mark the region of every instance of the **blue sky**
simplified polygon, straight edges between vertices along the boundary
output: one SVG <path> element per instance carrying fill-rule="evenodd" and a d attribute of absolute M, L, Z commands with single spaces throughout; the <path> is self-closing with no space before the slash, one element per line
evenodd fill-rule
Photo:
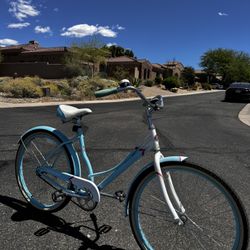
<path fill-rule="evenodd" d="M 44 47 L 69 46 L 74 42 L 88 41 L 93 36 L 97 36 L 104 44 L 116 44 L 126 48 L 132 49 L 138 58 L 145 58 L 154 63 L 164 63 L 173 59 L 181 61 L 184 65 L 199 68 L 200 56 L 209 49 L 222 48 L 228 48 L 243 51 L 250 53 L 250 0 L 147 0 L 142 1 L 128 0 L 124 1 L 118 0 L 70 0 L 0 0 L 0 46 L 25 43 L 31 40 L 36 40 Z"/>

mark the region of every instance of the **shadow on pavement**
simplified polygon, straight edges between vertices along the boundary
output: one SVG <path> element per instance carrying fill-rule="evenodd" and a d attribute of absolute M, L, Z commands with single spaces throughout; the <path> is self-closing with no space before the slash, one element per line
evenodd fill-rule
<path fill-rule="evenodd" d="M 78 249 L 93 249 L 122 250 L 124 249 L 114 247 L 108 245 L 98 246 L 97 242 L 102 234 L 108 233 L 112 228 L 111 226 L 105 224 L 99 227 L 97 223 L 97 218 L 94 213 L 90 213 L 90 219 L 85 221 L 80 222 L 68 223 L 64 220 L 56 215 L 40 211 L 33 208 L 27 203 L 17 199 L 11 197 L 5 196 L 0 195 L 0 203 L 1 203 L 17 211 L 11 216 L 11 221 L 22 221 L 31 220 L 43 223 L 46 227 L 40 229 L 33 234 L 38 237 L 45 235 L 51 231 L 55 231 L 72 237 L 82 241 L 82 246 Z M 94 239 L 90 239 L 89 235 L 84 235 L 80 230 L 84 228 L 87 229 L 95 234 Z M 91 227 L 86 226 L 82 223 L 92 222 L 93 226 Z"/>

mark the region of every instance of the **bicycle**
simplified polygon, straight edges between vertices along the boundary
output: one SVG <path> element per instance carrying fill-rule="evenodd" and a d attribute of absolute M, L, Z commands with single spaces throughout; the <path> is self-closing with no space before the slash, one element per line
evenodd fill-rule
<path fill-rule="evenodd" d="M 122 80 L 118 88 L 105 89 L 95 92 L 97 97 L 101 97 L 130 90 L 134 91 L 142 100 L 145 108 L 149 133 L 144 142 L 133 150 L 127 157 L 114 167 L 108 170 L 95 173 L 86 152 L 83 129 L 81 123 L 83 117 L 92 113 L 90 109 L 84 108 L 80 109 L 66 105 L 60 105 L 57 109 L 57 116 L 64 122 L 73 122 L 73 130 L 76 135 L 72 138 L 68 138 L 62 133 L 56 129 L 48 126 L 40 126 L 29 129 L 21 136 L 16 157 L 16 179 L 21 192 L 25 199 L 35 208 L 47 212 L 54 212 L 58 211 L 68 204 L 72 197 L 76 197 L 78 206 L 87 211 L 93 210 L 101 200 L 101 196 L 108 196 L 125 202 L 126 216 L 129 216 L 130 223 L 133 234 L 138 244 L 141 249 L 244 249 L 248 242 L 248 227 L 247 218 L 241 203 L 233 191 L 223 180 L 213 173 L 197 165 L 188 162 L 186 156 L 172 156 L 164 157 L 161 152 L 156 129 L 152 121 L 152 113 L 164 107 L 163 96 L 157 96 L 148 100 L 139 90 L 131 85 L 128 80 Z M 117 191 L 114 195 L 106 193 L 103 190 L 134 163 L 149 152 L 154 152 L 154 160 L 143 167 L 135 177 L 130 186 L 127 195 L 122 191 Z M 80 154 L 88 172 L 88 178 L 81 177 L 81 166 L 78 154 L 73 144 L 78 141 L 80 145 Z M 94 180 L 97 176 L 104 176 L 98 184 Z"/>

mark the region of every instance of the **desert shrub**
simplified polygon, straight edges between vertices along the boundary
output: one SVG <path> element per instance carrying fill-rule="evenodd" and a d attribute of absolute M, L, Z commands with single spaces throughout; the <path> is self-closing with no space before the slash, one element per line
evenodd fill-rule
<path fill-rule="evenodd" d="M 26 78 L 19 78 L 13 79 L 8 81 L 3 84 L 2 88 L 2 92 L 4 92 L 12 95 L 13 97 L 18 98 L 30 98 L 41 97 L 43 93 L 42 92 L 41 88 L 34 83 L 32 78 L 28 77 L 24 77 Z"/>
<path fill-rule="evenodd" d="M 87 76 L 78 76 L 76 77 L 75 77 L 69 80 L 69 86 L 73 88 L 77 88 L 82 82 L 84 82 L 90 78 Z"/>
<path fill-rule="evenodd" d="M 148 87 L 152 87 L 154 84 L 155 83 L 151 80 L 146 80 L 148 81 L 145 81 L 144 85 Z"/>
<path fill-rule="evenodd" d="M 114 81 L 106 79 L 102 79 L 98 77 L 94 77 L 94 78 L 83 80 L 80 83 L 77 87 L 77 90 L 81 92 L 80 93 L 81 97 L 94 97 L 94 92 L 101 89 L 109 88 L 113 87 L 117 87 L 117 83 Z"/>
<path fill-rule="evenodd" d="M 49 88 L 50 90 L 50 96 L 54 97 L 59 95 L 60 92 L 58 87 L 55 83 L 46 81 L 46 83 L 45 81 L 42 85 L 42 88 Z"/>
<path fill-rule="evenodd" d="M 162 81 L 161 77 L 156 76 L 155 79 L 155 84 L 159 85 L 160 83 L 161 85 Z"/>
<path fill-rule="evenodd" d="M 179 88 L 180 86 L 180 84 L 178 78 L 174 76 L 170 76 L 172 77 L 168 77 L 163 80 L 163 84 L 165 87 L 165 88 L 169 90 L 173 88 Z"/>
<path fill-rule="evenodd" d="M 59 91 L 60 95 L 65 96 L 70 96 L 72 93 L 73 89 L 70 85 L 70 82 L 68 80 L 64 79 L 61 80 L 56 82 L 55 82 Z"/>
<path fill-rule="evenodd" d="M 202 86 L 203 89 L 206 90 L 212 90 L 212 86 L 211 85 L 207 83 L 203 83 Z"/>

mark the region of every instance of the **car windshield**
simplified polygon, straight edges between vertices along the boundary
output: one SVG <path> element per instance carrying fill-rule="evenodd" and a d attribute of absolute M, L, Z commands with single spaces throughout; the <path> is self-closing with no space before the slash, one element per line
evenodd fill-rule
<path fill-rule="evenodd" d="M 230 86 L 230 88 L 250 88 L 250 83 L 244 82 L 238 82 L 236 83 L 232 83 Z"/>

